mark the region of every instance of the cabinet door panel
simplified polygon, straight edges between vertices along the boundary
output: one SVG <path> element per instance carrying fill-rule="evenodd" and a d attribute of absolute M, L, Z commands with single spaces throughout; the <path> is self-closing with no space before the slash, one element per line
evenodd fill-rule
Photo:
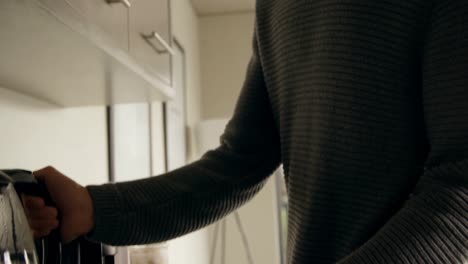
<path fill-rule="evenodd" d="M 58 17 L 61 22 L 68 25 L 73 25 L 74 28 L 82 32 L 86 32 L 87 27 L 82 13 L 78 11 L 70 5 L 67 1 L 61 0 L 38 0 L 38 4 L 45 10 L 46 10 L 52 14 L 56 17 Z"/>
<path fill-rule="evenodd" d="M 171 57 L 164 44 L 171 45 L 171 39 L 169 27 L 169 0 L 133 0 L 130 10 L 130 54 L 151 73 L 160 78 L 168 84 L 171 84 L 171 78 L 170 63 Z M 160 37 L 159 39 L 153 36 L 156 32 Z"/>
<path fill-rule="evenodd" d="M 69 4 L 80 12 L 86 20 L 91 26 L 90 28 L 96 29 L 96 34 L 103 35 L 107 37 L 112 43 L 110 44 L 128 52 L 128 15 L 130 6 L 127 6 L 124 1 L 120 2 L 109 3 L 107 0 L 66 0 Z M 127 3 L 131 3 L 128 0 Z"/>
<path fill-rule="evenodd" d="M 149 177 L 151 174 L 150 148 L 149 105 L 144 102 L 139 104 L 122 104 L 111 107 L 110 123 L 111 133 L 111 154 L 112 174 L 113 180 L 117 182 L 134 180 Z"/>
<path fill-rule="evenodd" d="M 173 87 L 176 93 L 174 99 L 166 103 L 166 118 L 167 160 L 168 170 L 174 170 L 186 164 L 187 160 L 186 124 L 185 113 L 185 63 L 184 65 L 185 58 L 182 50 L 179 45 L 174 45 L 174 54 L 172 66 L 173 72 Z"/>

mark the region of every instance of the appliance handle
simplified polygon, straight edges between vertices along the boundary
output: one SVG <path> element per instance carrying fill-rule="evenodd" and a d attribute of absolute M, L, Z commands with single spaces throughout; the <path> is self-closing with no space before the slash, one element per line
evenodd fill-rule
<path fill-rule="evenodd" d="M 15 188 L 18 193 L 21 194 L 25 194 L 31 196 L 35 196 L 44 199 L 46 206 L 54 206 L 53 200 L 52 199 L 44 183 L 40 181 L 36 181 L 38 182 L 18 182 L 14 183 Z"/>
<path fill-rule="evenodd" d="M 2 172 L 8 175 L 11 179 L 17 193 L 19 194 L 23 194 L 40 197 L 44 199 L 46 206 L 54 206 L 53 201 L 46 187 L 44 182 L 37 180 L 32 171 L 17 169 L 8 169 L 6 170 L 2 170 Z"/>

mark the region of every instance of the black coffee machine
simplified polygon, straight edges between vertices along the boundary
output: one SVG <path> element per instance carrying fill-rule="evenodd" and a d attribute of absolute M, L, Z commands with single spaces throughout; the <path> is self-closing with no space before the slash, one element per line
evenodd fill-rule
<path fill-rule="evenodd" d="M 63 244 L 60 239 L 59 231 L 55 230 L 48 236 L 35 242 L 38 259 L 39 264 L 114 264 L 114 258 L 111 250 L 99 243 L 92 242 L 82 237 L 68 244 Z M 44 199 L 47 205 L 52 206 L 54 205 L 43 183 L 37 181 L 32 172 L 24 170 L 0 170 L 9 177 L 6 181 L 4 176 L 0 184 L 5 185 L 9 181 L 13 184 L 14 188 L 18 194 L 24 194 L 41 197 Z"/>

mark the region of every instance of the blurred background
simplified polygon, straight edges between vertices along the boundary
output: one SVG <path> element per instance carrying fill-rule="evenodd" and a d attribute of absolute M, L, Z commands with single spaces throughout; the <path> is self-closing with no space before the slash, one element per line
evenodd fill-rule
<path fill-rule="evenodd" d="M 231 116 L 244 79 L 247 64 L 250 58 L 255 12 L 255 0 L 136 0 L 132 1 L 78 0 L 4 0 L 0 5 L 0 31 L 3 37 L 0 46 L 0 121 L 2 125 L 0 132 L 0 168 L 20 168 L 34 170 L 48 165 L 52 165 L 83 185 L 100 184 L 111 181 L 124 181 L 156 176 L 195 160 L 208 150 L 217 146 L 225 125 Z M 249 263 L 244 241 L 234 216 L 230 215 L 218 224 L 217 240 L 215 236 L 216 224 L 196 232 L 160 245 L 120 248 L 115 263 L 204 264 L 210 263 L 235 264 Z M 254 263 L 283 264 L 286 245 L 287 199 L 280 169 L 268 182 L 264 189 L 249 203 L 238 211 Z"/>

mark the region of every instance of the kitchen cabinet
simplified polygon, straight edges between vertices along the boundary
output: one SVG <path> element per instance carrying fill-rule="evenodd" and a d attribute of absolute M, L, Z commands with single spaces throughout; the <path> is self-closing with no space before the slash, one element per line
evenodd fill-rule
<path fill-rule="evenodd" d="M 149 104 L 141 103 L 136 104 L 120 104 L 109 107 L 110 150 L 110 169 L 112 181 L 119 182 L 136 180 L 150 177 L 152 172 L 151 141 L 151 117 Z M 130 254 L 128 247 L 119 247 L 115 256 L 115 264 L 126 264 L 134 262 L 129 262 Z"/>
<path fill-rule="evenodd" d="M 123 4 L 109 4 L 104 0 L 1 0 L 0 5 L 0 34 L 2 38 L 0 45 L 0 86 L 41 100 L 59 106 L 110 105 L 120 103 L 131 103 L 170 100 L 174 94 L 170 81 L 170 53 L 149 53 L 147 43 L 139 43 L 130 37 L 130 28 L 146 34 L 151 29 L 167 40 L 170 39 L 168 4 L 168 0 L 145 0 L 135 1 L 135 10 L 129 9 Z M 147 54 L 152 59 L 144 58 Z M 170 50 L 170 46 L 162 48 Z M 155 39 L 149 39 L 151 44 Z M 130 15 L 136 19 L 130 19 Z"/>
<path fill-rule="evenodd" d="M 29 7 L 35 6 L 39 10 L 45 12 L 43 13 L 48 13 L 48 16 L 53 17 L 60 17 L 61 22 L 65 24 L 71 25 L 78 30 L 83 31 L 83 32 L 87 30 L 87 26 L 83 16 L 69 5 L 69 3 L 65 0 L 37 0 L 39 4 L 34 5 L 34 1 L 32 2 L 29 0 L 20 0 L 20 4 L 22 1 L 23 7 L 21 8 L 25 8 L 29 1 L 30 1 Z M 33 15 L 32 19 L 36 19 Z"/>
<path fill-rule="evenodd" d="M 149 105 L 144 103 L 137 104 L 123 104 L 115 105 L 110 108 L 110 141 L 111 149 L 110 153 L 111 163 L 111 169 L 113 181 L 120 182 L 141 179 L 151 176 L 151 159 L 150 120 Z"/>
<path fill-rule="evenodd" d="M 147 1 L 149 0 L 133 0 L 130 10 L 130 53 L 136 60 L 147 68 L 147 70 L 153 74 L 157 75 L 167 83 L 171 83 L 171 74 L 170 67 L 172 50 L 171 45 L 171 39 L 169 23 L 169 0 Z"/>
<path fill-rule="evenodd" d="M 185 55 L 182 49 L 179 45 L 175 45 L 174 54 L 174 59 L 172 64 L 173 72 L 173 86 L 176 93 L 174 99 L 174 100 L 165 103 L 166 125 L 166 140 L 167 162 L 167 170 L 174 170 L 186 164 L 187 162 L 187 141 L 186 128 L 185 105 Z"/>
<path fill-rule="evenodd" d="M 128 9 L 131 8 L 131 3 L 127 0 L 96 0 L 92 1 L 88 0 L 66 0 L 66 2 L 81 13 L 86 22 L 94 26 L 95 34 L 109 38 L 111 43 L 123 50 L 128 50 Z"/>

